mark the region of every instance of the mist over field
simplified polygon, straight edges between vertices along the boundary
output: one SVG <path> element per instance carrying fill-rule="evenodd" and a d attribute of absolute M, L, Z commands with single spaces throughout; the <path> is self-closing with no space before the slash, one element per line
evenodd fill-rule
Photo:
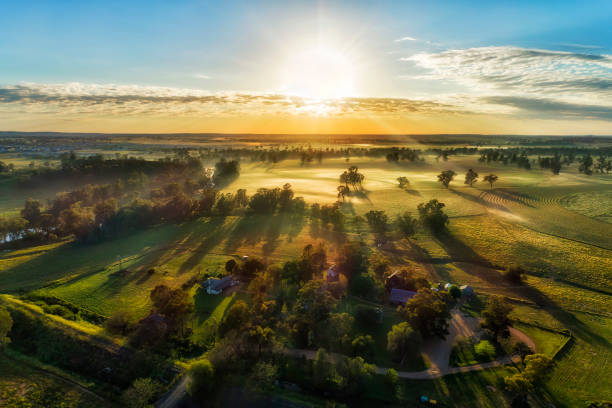
<path fill-rule="evenodd" d="M 404 2 L 306 1 L 55 2 L 3 2 L 0 18 L 0 396 L 0 407 L 45 408 L 351 407 L 610 408 L 612 404 L 612 2 L 600 0 L 511 2 L 470 1 Z"/>

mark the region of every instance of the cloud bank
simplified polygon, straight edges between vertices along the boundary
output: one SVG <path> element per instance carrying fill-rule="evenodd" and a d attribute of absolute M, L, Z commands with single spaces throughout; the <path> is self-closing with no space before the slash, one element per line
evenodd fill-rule
<path fill-rule="evenodd" d="M 423 73 L 411 80 L 431 80 L 449 84 L 449 92 L 431 92 L 420 97 L 400 98 L 377 97 L 318 99 L 278 93 L 233 92 L 210 92 L 197 89 L 127 85 L 73 83 L 57 84 L 24 83 L 0 86 L 0 113 L 5 115 L 52 114 L 78 119 L 80 115 L 94 115 L 110 117 L 183 117 L 206 118 L 258 116 L 366 118 L 377 117 L 406 118 L 442 115 L 497 115 L 506 119 L 591 120 L 612 122 L 612 56 L 582 53 L 508 47 L 482 47 L 429 53 L 419 53 L 401 59 L 413 64 Z"/>
<path fill-rule="evenodd" d="M 0 111 L 4 109 L 21 110 L 25 112 L 48 112 L 59 111 L 76 113 L 121 114 L 125 115 L 146 114 L 219 115 L 289 114 L 294 115 L 306 114 L 349 115 L 364 113 L 380 114 L 453 112 L 460 109 L 438 101 L 398 98 L 343 98 L 323 100 L 273 93 L 223 92 L 215 93 L 194 89 L 73 83 L 67 84 L 42 84 L 30 83 L 0 87 Z"/>

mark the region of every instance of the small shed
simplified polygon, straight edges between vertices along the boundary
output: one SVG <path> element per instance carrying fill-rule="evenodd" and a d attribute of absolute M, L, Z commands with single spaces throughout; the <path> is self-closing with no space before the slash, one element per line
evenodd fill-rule
<path fill-rule="evenodd" d="M 400 273 L 400 271 L 395 271 L 390 275 L 386 278 L 385 285 L 386 289 L 389 290 L 395 287 L 399 287 L 403 286 L 404 282 L 404 280 Z"/>
<path fill-rule="evenodd" d="M 472 296 L 474 293 L 474 291 L 472 287 L 468 285 L 461 285 L 460 288 L 462 295 L 468 297 Z"/>
<path fill-rule="evenodd" d="M 229 275 L 220 279 L 212 278 L 208 279 L 205 285 L 207 293 L 217 295 L 223 292 L 223 290 L 233 285 L 233 278 Z"/>
<path fill-rule="evenodd" d="M 417 292 L 400 289 L 392 288 L 390 294 L 390 303 L 398 305 L 405 305 L 407 301 L 415 296 Z"/>

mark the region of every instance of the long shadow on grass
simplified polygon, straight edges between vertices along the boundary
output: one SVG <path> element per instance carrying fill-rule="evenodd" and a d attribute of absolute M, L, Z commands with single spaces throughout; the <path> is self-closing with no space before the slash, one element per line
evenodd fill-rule
<path fill-rule="evenodd" d="M 511 211 L 506 207 L 500 204 L 493 203 L 485 200 L 479 196 L 474 196 L 452 188 L 449 188 L 448 190 L 466 200 L 471 201 L 486 207 L 495 209 L 511 213 Z"/>
<path fill-rule="evenodd" d="M 421 196 L 421 193 L 418 191 L 414 189 L 410 188 L 403 188 L 402 190 L 408 194 L 415 196 Z"/>
<path fill-rule="evenodd" d="M 439 234 L 435 236 L 437 241 L 447 253 L 454 262 L 463 262 L 476 264 L 488 267 L 492 267 L 491 262 L 479 254 L 466 244 L 451 233 L 444 234 Z"/>
<path fill-rule="evenodd" d="M 211 251 L 211 250 L 222 242 L 226 235 L 227 231 L 224 227 L 225 223 L 225 217 L 217 216 L 219 217 L 212 217 L 205 221 L 203 225 L 206 233 L 203 237 L 198 234 L 194 234 L 198 239 L 202 239 L 200 243 L 189 257 L 180 267 L 178 272 L 181 274 L 189 271 L 201 262 L 202 258 Z"/>
<path fill-rule="evenodd" d="M 247 245 L 254 246 L 263 241 L 263 255 L 268 256 L 277 248 L 280 243 L 280 238 L 283 234 L 287 235 L 289 241 L 298 235 L 303 228 L 304 222 L 304 214 L 299 212 L 282 212 L 276 215 L 266 215 L 252 214 L 242 217 L 237 224 L 229 234 L 224 249 L 227 253 L 232 253 L 242 246 Z"/>
<path fill-rule="evenodd" d="M 589 343 L 610 347 L 610 342 L 604 337 L 593 331 L 572 313 L 562 308 L 553 300 L 535 287 L 525 285 L 517 290 L 517 292 L 542 307 L 556 319 L 571 331 L 572 335 L 577 337 Z"/>

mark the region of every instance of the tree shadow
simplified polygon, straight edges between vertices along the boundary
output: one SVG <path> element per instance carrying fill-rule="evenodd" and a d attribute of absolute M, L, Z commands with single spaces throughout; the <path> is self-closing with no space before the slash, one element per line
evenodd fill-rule
<path fill-rule="evenodd" d="M 202 258 L 211 251 L 211 250 L 222 242 L 226 235 L 226 228 L 222 228 L 225 224 L 225 217 L 218 216 L 216 217 L 212 217 L 206 220 L 200 228 L 204 228 L 206 231 L 206 235 L 197 247 L 185 262 L 183 262 L 178 271 L 179 275 L 192 269 L 201 262 Z"/>
<path fill-rule="evenodd" d="M 565 327 L 569 328 L 573 336 L 580 338 L 588 343 L 592 343 L 607 347 L 611 347 L 609 340 L 590 329 L 586 324 L 581 321 L 572 313 L 562 308 L 552 299 L 538 289 L 532 286 L 525 285 L 517 289 L 517 293 L 530 300 L 552 315 L 552 317 L 562 323 Z"/>
<path fill-rule="evenodd" d="M 263 241 L 262 251 L 264 256 L 271 255 L 281 242 L 280 235 L 286 235 L 289 242 L 298 235 L 303 230 L 305 215 L 303 212 L 282 212 L 275 215 L 249 215 L 242 217 L 230 233 L 225 245 L 224 250 L 230 253 L 234 252 L 243 245 L 247 245 L 254 246 Z"/>
<path fill-rule="evenodd" d="M 450 187 L 448 190 L 466 200 L 471 201 L 486 207 L 495 209 L 511 213 L 511 211 L 506 207 L 500 204 L 490 202 L 484 199 L 480 196 L 475 196 L 456 190 Z"/>
<path fill-rule="evenodd" d="M 369 197 L 369 191 L 365 190 L 366 189 L 362 189 L 360 190 L 352 191 L 350 195 L 350 197 L 354 197 L 369 202 L 367 203 L 372 204 L 372 202 Z"/>
<path fill-rule="evenodd" d="M 459 239 L 451 233 L 447 233 L 445 234 L 437 234 L 435 237 L 436 241 L 440 244 L 454 262 L 463 262 L 476 264 L 488 267 L 493 267 L 490 261 L 479 254 L 472 248 Z"/>
<path fill-rule="evenodd" d="M 408 187 L 406 188 L 402 188 L 403 191 L 411 195 L 420 197 L 421 196 L 422 196 L 420 192 L 414 189 Z"/>

